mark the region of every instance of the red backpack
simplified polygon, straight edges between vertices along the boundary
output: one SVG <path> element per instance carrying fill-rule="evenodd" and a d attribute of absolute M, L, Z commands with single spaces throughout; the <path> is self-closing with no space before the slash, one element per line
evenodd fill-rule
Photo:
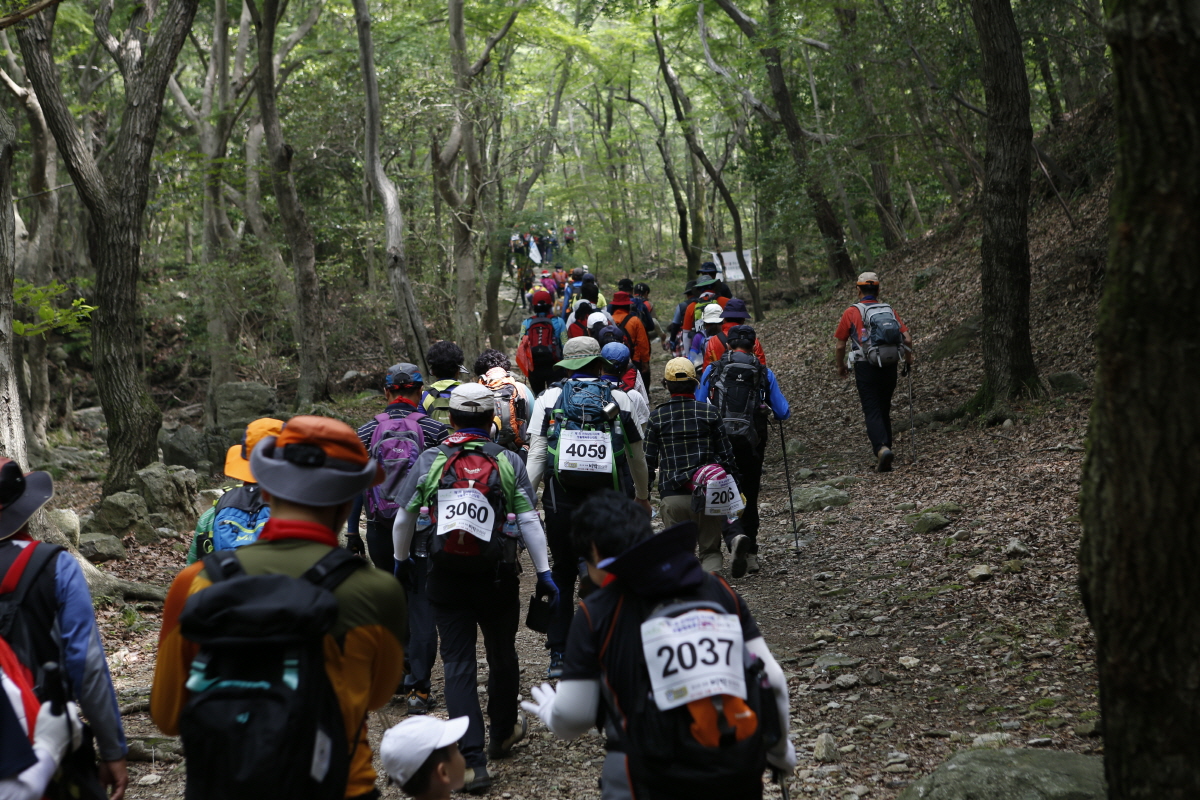
<path fill-rule="evenodd" d="M 437 448 L 446 456 L 436 489 L 441 490 L 474 488 L 487 500 L 486 520 L 478 511 L 467 508 L 443 508 L 441 502 L 428 502 L 436 531 L 431 546 L 431 556 L 437 564 L 457 571 L 484 572 L 501 562 L 510 563 L 516 560 L 516 541 L 501 533 L 507 512 L 498 459 L 503 457 L 504 448 L 490 441 L 474 440 L 461 445 L 441 445 Z M 470 513 L 473 520 L 491 528 L 491 538 L 485 541 L 464 529 L 456 528 L 445 534 L 438 533 L 441 516 L 459 514 Z"/>

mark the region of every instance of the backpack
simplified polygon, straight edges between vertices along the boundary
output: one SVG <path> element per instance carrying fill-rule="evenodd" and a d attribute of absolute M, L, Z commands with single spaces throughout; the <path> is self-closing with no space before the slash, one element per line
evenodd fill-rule
<path fill-rule="evenodd" d="M 180 733 L 188 758 L 186 799 L 261 800 L 272 796 L 303 800 L 341 800 L 345 793 L 353 744 L 348 741 L 338 698 L 325 668 L 325 638 L 336 622 L 339 605 L 333 591 L 365 562 L 343 548 L 333 548 L 299 578 L 281 574 L 248 575 L 233 551 L 219 551 L 203 559 L 212 586 L 190 596 L 179 618 L 182 636 L 199 645 L 186 686 L 190 696 L 180 716 Z"/>
<path fill-rule="evenodd" d="M 495 441 L 503 447 L 518 453 L 530 442 L 526 432 L 530 411 L 524 395 L 511 377 L 507 376 L 484 384 L 492 390 L 495 401 L 495 424 L 497 431 Z"/>
<path fill-rule="evenodd" d="M 423 397 L 422 405 L 427 415 L 444 424 L 449 424 L 449 398 L 454 387 L 461 385 L 461 381 L 450 379 L 433 383 Z"/>
<path fill-rule="evenodd" d="M 530 354 L 534 368 L 550 368 L 562 358 L 562 348 L 554 328 L 551 316 L 535 315 L 531 319 L 524 338 L 529 342 Z"/>
<path fill-rule="evenodd" d="M 755 421 L 760 409 L 763 390 L 767 382 L 766 368 L 752 355 L 731 350 L 727 350 L 714 365 L 709 380 L 709 401 L 718 411 L 722 417 L 724 430 L 732 443 L 755 447 L 760 443 Z"/>
<path fill-rule="evenodd" d="M 638 317 L 642 322 L 645 329 L 648 335 L 656 329 L 653 320 L 653 316 L 647 304 L 646 299 L 635 295 L 631 297 L 631 309 Z"/>
<path fill-rule="evenodd" d="M 201 546 L 207 547 L 201 555 L 206 555 L 216 550 L 229 550 L 251 544 L 257 540 L 270 514 L 270 508 L 263 500 L 260 488 L 256 486 L 241 486 L 226 492 L 217 503 L 212 521 L 211 544 L 203 541 Z"/>
<path fill-rule="evenodd" d="M 737 607 L 727 608 L 733 592 L 721 581 L 730 596 L 719 599 L 671 599 L 652 608 L 649 601 L 627 593 L 622 602 L 639 614 L 644 669 L 638 669 L 633 693 L 623 700 L 625 723 L 614 748 L 625 753 L 634 782 L 654 794 L 675 797 L 736 797 L 759 796 L 767 751 L 781 740 L 778 709 L 761 660 L 745 648 Z M 706 686 L 677 681 L 699 665 L 719 668 L 723 661 L 727 669 L 713 679 L 727 693 L 714 693 Z M 683 618 L 673 636 L 669 620 Z"/>
<path fill-rule="evenodd" d="M 561 392 L 555 407 L 550 412 L 546 426 L 549 454 L 553 462 L 554 475 L 562 486 L 576 489 L 619 488 L 618 466 L 624 460 L 626 443 L 618 406 L 615 401 L 612 386 L 608 381 L 569 379 L 560 384 Z"/>
<path fill-rule="evenodd" d="M 39 696 L 45 696 L 52 688 L 45 685 L 45 669 L 38 659 L 32 633 L 21 610 L 26 598 L 46 568 L 54 562 L 63 548 L 41 542 L 35 542 L 22 547 L 0 580 L 0 638 L 5 641 L 28 672 L 30 684 Z M 60 679 L 65 680 L 65 675 L 60 675 Z"/>
<path fill-rule="evenodd" d="M 409 471 L 425 448 L 424 431 L 418 420 L 427 415 L 414 410 L 402 418 L 394 418 L 385 413 L 374 416 L 378 424 L 372 435 L 368 449 L 370 455 L 384 471 L 384 480 L 366 491 L 366 508 L 370 519 L 394 518 L 401 505 L 397 499 L 397 493 Z"/>
<path fill-rule="evenodd" d="M 883 303 L 858 303 L 854 306 L 859 310 L 863 323 L 864 331 L 854 337 L 855 349 L 860 354 L 862 359 L 881 367 L 897 364 L 904 346 L 900 325 L 890 305 Z"/>
<path fill-rule="evenodd" d="M 17 721 L 17 730 L 0 729 L 0 741 L 6 741 L 6 750 L 0 753 L 0 766 L 14 769 L 16 774 L 38 762 L 32 747 L 34 730 L 40 710 L 41 702 L 34 691 L 32 674 L 10 647 L 4 638 L 0 636 L 0 704 L 7 705 L 10 711 L 0 708 L 1 723 L 13 720 Z M 29 748 L 23 748 L 16 744 L 17 734 L 28 741 Z M 6 735 L 13 735 L 12 743 L 8 743 Z M 6 775 L 8 771 L 0 771 L 0 775 Z"/>
<path fill-rule="evenodd" d="M 502 471 L 503 447 L 490 441 L 474 440 L 460 445 L 439 445 L 440 454 L 434 461 L 419 492 L 423 498 L 422 503 L 430 508 L 435 532 L 430 547 L 431 558 L 435 564 L 457 572 L 480 573 L 493 569 L 500 563 L 515 563 L 517 554 L 516 541 L 500 533 L 509 508 Z M 462 498 L 455 501 L 443 491 L 473 489 L 483 496 L 486 505 L 472 505 Z M 454 518 L 461 521 L 463 527 L 453 527 Z M 472 527 L 487 540 L 467 529 Z"/>

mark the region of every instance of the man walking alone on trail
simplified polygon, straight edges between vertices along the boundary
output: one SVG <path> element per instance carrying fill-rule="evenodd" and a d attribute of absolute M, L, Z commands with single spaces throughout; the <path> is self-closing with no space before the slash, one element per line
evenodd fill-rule
<path fill-rule="evenodd" d="M 834 334 L 836 341 L 835 356 L 839 377 L 846 378 L 849 374 L 848 363 L 853 363 L 855 378 L 877 471 L 890 472 L 894 456 L 892 451 L 891 404 L 897 381 L 898 363 L 902 357 L 909 366 L 913 359 L 911 337 L 906 326 L 887 304 L 879 302 L 880 282 L 876 272 L 865 272 L 859 275 L 857 283 L 859 302 L 844 310 Z M 852 345 L 847 358 L 847 341 Z"/>
<path fill-rule="evenodd" d="M 750 325 L 735 325 L 727 331 L 729 349 L 703 372 L 696 393 L 697 400 L 712 403 L 722 417 L 726 434 L 729 438 L 740 477 L 738 484 L 747 506 L 740 519 L 727 525 L 723 534 L 733 558 L 731 573 L 735 579 L 760 571 L 757 537 L 759 526 L 758 499 L 761 486 L 764 457 L 769 430 L 767 414 L 768 409 L 781 421 L 790 418 L 789 404 L 780 389 L 774 372 L 759 362 L 754 352 L 757 341 L 755 330 Z"/>

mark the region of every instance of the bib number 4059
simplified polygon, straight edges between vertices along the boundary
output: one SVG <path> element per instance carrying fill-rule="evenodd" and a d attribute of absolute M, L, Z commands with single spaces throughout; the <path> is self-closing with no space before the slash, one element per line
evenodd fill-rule
<path fill-rule="evenodd" d="M 569 457 L 602 460 L 607 458 L 608 446 L 606 443 L 598 443 L 570 442 L 564 448 L 564 454 Z"/>

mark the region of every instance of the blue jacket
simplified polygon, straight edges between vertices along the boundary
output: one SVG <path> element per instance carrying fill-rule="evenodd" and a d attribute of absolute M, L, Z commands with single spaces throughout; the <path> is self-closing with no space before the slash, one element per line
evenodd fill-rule
<path fill-rule="evenodd" d="M 576 281 L 568 282 L 564 291 L 562 318 L 566 320 L 570 314 L 573 297 L 582 288 L 582 280 Z"/>
<path fill-rule="evenodd" d="M 778 385 L 776 377 L 770 368 L 766 368 L 768 380 L 767 385 L 764 389 L 762 401 L 766 403 L 778 420 L 787 420 L 790 416 L 790 408 Z M 708 403 L 709 391 L 708 380 L 714 365 L 710 364 L 702 373 L 695 395 L 695 400 Z"/>

